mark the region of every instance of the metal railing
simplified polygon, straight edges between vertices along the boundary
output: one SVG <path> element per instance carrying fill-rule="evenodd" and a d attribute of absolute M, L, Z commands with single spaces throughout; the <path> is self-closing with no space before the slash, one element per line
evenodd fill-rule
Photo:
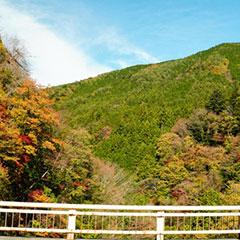
<path fill-rule="evenodd" d="M 0 231 L 14 231 L 38 233 L 52 233 L 67 234 L 67 240 L 73 240 L 75 234 L 126 235 L 148 235 L 154 237 L 156 236 L 157 240 L 163 240 L 164 235 L 211 234 L 240 234 L 240 206 L 137 206 L 115 205 L 89 205 L 67 204 L 37 203 L 13 202 L 0 202 Z"/>

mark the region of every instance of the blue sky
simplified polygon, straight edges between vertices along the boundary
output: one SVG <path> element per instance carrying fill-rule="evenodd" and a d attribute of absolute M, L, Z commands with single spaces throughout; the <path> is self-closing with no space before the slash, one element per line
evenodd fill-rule
<path fill-rule="evenodd" d="M 119 1 L 114 0 L 0 0 L 0 29 L 3 34 L 16 35 L 22 40 L 29 52 L 33 79 L 44 85 L 55 85 L 79 80 L 105 72 L 137 64 L 152 63 L 185 57 L 199 51 L 204 50 L 223 42 L 240 42 L 240 0 L 123 0 Z"/>

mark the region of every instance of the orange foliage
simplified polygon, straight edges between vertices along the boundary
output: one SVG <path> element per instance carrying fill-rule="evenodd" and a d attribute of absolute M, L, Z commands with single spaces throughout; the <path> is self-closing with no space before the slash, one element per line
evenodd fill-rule
<path fill-rule="evenodd" d="M 14 94 L 10 94 L 2 89 L 0 83 L 0 90 L 4 93 L 0 95 L 0 161 L 7 164 L 8 160 L 15 162 L 18 169 L 23 167 L 22 165 L 28 163 L 34 157 L 45 156 L 50 156 L 56 154 L 57 150 L 59 150 L 61 144 L 61 140 L 54 138 L 55 130 L 59 123 L 58 116 L 51 107 L 53 103 L 49 98 L 48 94 L 45 89 L 38 88 L 32 80 L 28 79 L 20 84 L 15 90 Z"/>
<path fill-rule="evenodd" d="M 40 202 L 51 203 L 51 199 L 45 194 L 44 194 L 42 190 L 38 189 L 37 189 L 32 192 L 28 194 L 30 200 L 36 202 Z"/>

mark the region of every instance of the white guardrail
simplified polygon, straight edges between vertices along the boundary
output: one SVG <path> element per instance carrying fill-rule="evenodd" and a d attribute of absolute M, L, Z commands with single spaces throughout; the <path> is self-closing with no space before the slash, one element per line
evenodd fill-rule
<path fill-rule="evenodd" d="M 14 231 L 38 233 L 52 233 L 67 234 L 67 240 L 73 240 L 75 234 L 83 234 L 115 235 L 119 234 L 124 235 L 149 235 L 158 240 L 163 240 L 164 235 L 209 234 L 240 234 L 240 206 L 138 206 L 116 205 L 95 205 L 40 203 L 12 202 L 0 201 L 0 231 Z"/>

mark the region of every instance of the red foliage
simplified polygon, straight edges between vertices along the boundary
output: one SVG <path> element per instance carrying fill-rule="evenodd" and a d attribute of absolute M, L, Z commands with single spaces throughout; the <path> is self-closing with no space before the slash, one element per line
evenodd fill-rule
<path fill-rule="evenodd" d="M 240 162 L 240 152 L 238 152 L 237 155 L 237 162 Z"/>
<path fill-rule="evenodd" d="M 0 117 L 2 120 L 6 120 L 7 116 L 5 113 L 6 108 L 2 105 L 0 103 Z"/>
<path fill-rule="evenodd" d="M 30 137 L 26 135 L 20 135 L 20 137 L 26 144 L 31 145 L 32 145 L 32 141 Z"/>
<path fill-rule="evenodd" d="M 27 155 L 25 154 L 21 156 L 22 161 L 25 163 L 28 163 L 26 162 L 30 161 L 30 157 Z"/>
<path fill-rule="evenodd" d="M 169 164 L 171 161 L 170 157 L 166 162 L 165 164 L 167 164 L 165 165 Z"/>
<path fill-rule="evenodd" d="M 150 199 L 150 204 L 152 205 L 156 205 L 157 203 L 155 199 Z"/>
<path fill-rule="evenodd" d="M 22 165 L 18 160 L 16 163 L 18 167 L 21 167 Z"/>
<path fill-rule="evenodd" d="M 73 185 L 78 186 L 82 186 L 84 185 L 78 182 L 74 182 Z"/>
<path fill-rule="evenodd" d="M 38 197 L 43 195 L 42 190 L 41 189 L 37 189 L 32 192 L 28 194 L 28 197 L 32 200 L 34 200 Z"/>
<path fill-rule="evenodd" d="M 180 187 L 176 187 L 172 189 L 171 192 L 171 193 L 174 198 L 178 198 L 184 194 L 184 192 L 182 188 Z"/>
<path fill-rule="evenodd" d="M 86 184 L 82 184 L 78 182 L 74 182 L 73 185 L 76 186 L 82 186 L 84 190 L 87 190 L 88 186 L 87 188 Z"/>
<path fill-rule="evenodd" d="M 23 163 L 27 163 L 31 160 L 29 156 L 25 154 L 24 154 L 20 156 L 22 157 L 21 158 L 18 162 L 17 160 L 16 163 L 18 167 L 22 167 L 23 165 Z"/>
<path fill-rule="evenodd" d="M 85 178 L 84 181 L 84 186 L 86 190 L 89 188 L 89 179 Z"/>

